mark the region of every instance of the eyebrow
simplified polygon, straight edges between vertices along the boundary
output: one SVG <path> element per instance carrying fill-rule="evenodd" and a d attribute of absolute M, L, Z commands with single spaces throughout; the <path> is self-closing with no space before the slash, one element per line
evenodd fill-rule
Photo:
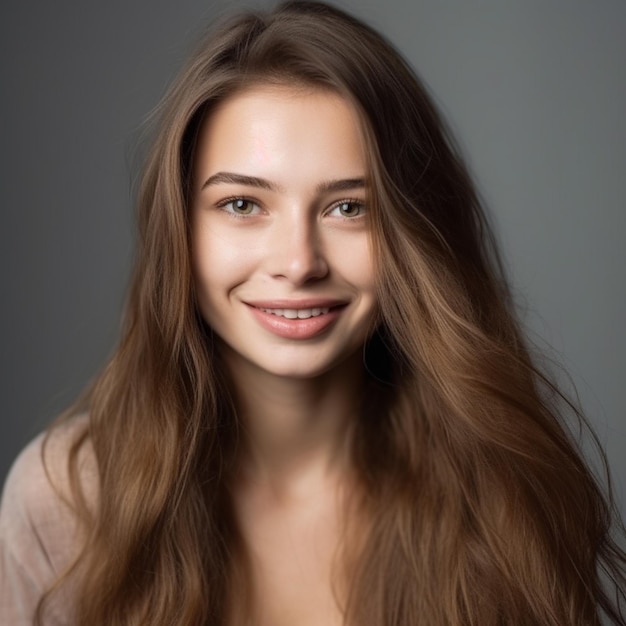
<path fill-rule="evenodd" d="M 272 182 L 262 178 L 229 172 L 218 172 L 207 179 L 202 186 L 202 190 L 212 185 L 226 183 L 237 184 L 265 189 L 272 191 L 283 191 L 280 186 Z M 323 181 L 317 185 L 316 190 L 318 193 L 322 193 L 342 191 L 358 188 L 365 188 L 367 184 L 364 177 L 351 178 Z"/>

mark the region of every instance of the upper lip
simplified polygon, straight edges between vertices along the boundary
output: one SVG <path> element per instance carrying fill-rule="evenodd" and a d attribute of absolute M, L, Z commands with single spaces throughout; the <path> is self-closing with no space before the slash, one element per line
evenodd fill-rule
<path fill-rule="evenodd" d="M 325 307 L 330 308 L 347 304 L 347 301 L 334 298 L 305 298 L 301 299 L 282 299 L 260 300 L 245 300 L 245 304 L 256 308 L 269 309 L 302 309 L 323 308 Z"/>

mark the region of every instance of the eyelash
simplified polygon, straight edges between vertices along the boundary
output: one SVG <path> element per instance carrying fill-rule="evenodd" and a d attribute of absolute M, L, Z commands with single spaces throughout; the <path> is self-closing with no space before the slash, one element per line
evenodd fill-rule
<path fill-rule="evenodd" d="M 256 213 L 239 213 L 234 210 L 229 210 L 225 207 L 238 201 L 246 202 L 254 205 L 255 207 L 260 208 L 259 203 L 251 198 L 243 196 L 235 196 L 226 198 L 219 202 L 216 206 L 222 209 L 231 216 L 235 218 L 246 218 Z M 361 200 L 354 198 L 345 198 L 334 203 L 324 214 L 328 214 L 336 210 L 343 205 L 357 205 L 359 208 L 359 214 L 353 217 L 342 215 L 337 216 L 341 219 L 351 221 L 362 217 L 366 209 L 365 203 Z"/>
<path fill-rule="evenodd" d="M 224 210 L 229 216 L 240 219 L 249 217 L 250 215 L 254 215 L 254 213 L 245 214 L 239 213 L 233 210 L 228 210 L 226 207 L 230 204 L 240 201 L 246 202 L 252 204 L 257 207 L 261 207 L 258 202 L 250 198 L 243 196 L 234 196 L 232 197 L 226 198 L 219 202 L 216 206 Z"/>
<path fill-rule="evenodd" d="M 351 205 L 355 205 L 359 207 L 359 211 L 358 215 L 350 217 L 351 216 L 340 215 L 339 217 L 346 220 L 354 220 L 363 217 L 363 213 L 366 211 L 366 207 L 365 203 L 361 200 L 353 198 L 346 198 L 334 203 L 327 212 L 328 213 L 334 211 L 340 207 L 345 204 Z"/>

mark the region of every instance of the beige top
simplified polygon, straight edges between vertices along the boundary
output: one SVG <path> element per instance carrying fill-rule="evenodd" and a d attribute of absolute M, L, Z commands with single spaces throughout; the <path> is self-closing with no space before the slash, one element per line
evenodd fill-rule
<path fill-rule="evenodd" d="M 59 494 L 68 495 L 67 460 L 68 448 L 76 429 L 84 419 L 80 418 L 73 423 L 54 430 L 46 449 L 46 460 L 50 475 L 46 474 L 42 460 L 42 447 L 43 435 L 39 436 L 24 449 L 15 461 L 5 484 L 0 507 L 0 624 L 15 626 L 32 626 L 37 605 L 42 595 L 71 562 L 77 551 L 79 544 L 76 520 L 70 508 Z M 44 626 L 68 625 L 73 624 L 71 590 L 67 588 L 54 597 L 45 615 Z M 81 460 L 81 478 L 86 477 L 95 485 L 95 468 L 92 460 L 90 467 Z"/>

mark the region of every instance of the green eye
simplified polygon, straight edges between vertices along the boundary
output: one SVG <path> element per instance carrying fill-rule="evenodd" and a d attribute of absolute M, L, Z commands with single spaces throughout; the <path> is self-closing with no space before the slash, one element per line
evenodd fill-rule
<path fill-rule="evenodd" d="M 256 203 L 245 198 L 235 198 L 222 202 L 219 206 L 229 213 L 236 215 L 250 215 L 258 212 L 259 207 Z"/>
<path fill-rule="evenodd" d="M 230 203 L 232 206 L 234 211 L 241 214 L 248 214 L 252 212 L 254 208 L 254 203 L 245 199 L 236 199 Z"/>
<path fill-rule="evenodd" d="M 361 202 L 353 201 L 343 201 L 334 207 L 331 212 L 337 214 L 342 217 L 350 218 L 359 217 L 364 211 L 364 206 Z"/>

